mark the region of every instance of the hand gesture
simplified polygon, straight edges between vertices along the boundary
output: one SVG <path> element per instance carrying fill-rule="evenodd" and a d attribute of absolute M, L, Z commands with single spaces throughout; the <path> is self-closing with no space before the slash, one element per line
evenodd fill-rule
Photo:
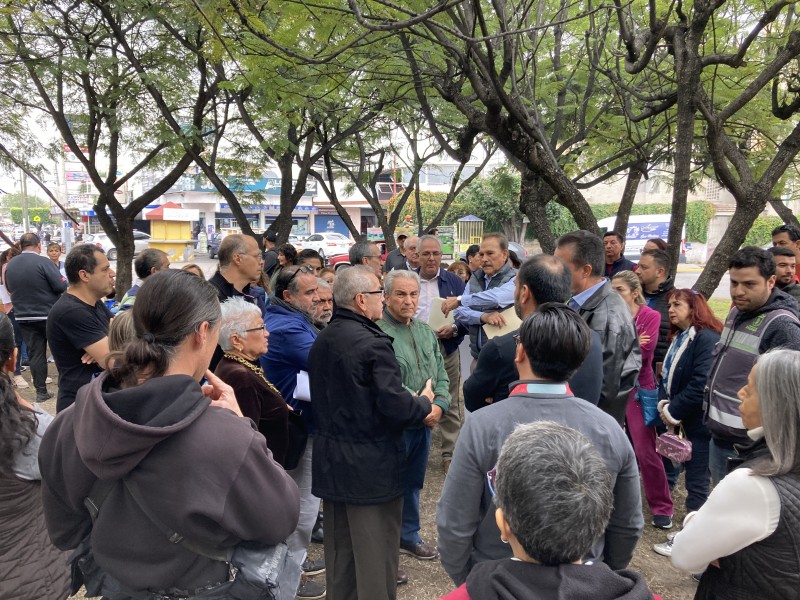
<path fill-rule="evenodd" d="M 451 310 L 453 310 L 458 307 L 459 303 L 457 297 L 449 297 L 442 302 L 441 309 L 444 315 L 447 316 Z"/>
<path fill-rule="evenodd" d="M 443 413 L 443 409 L 439 406 L 434 404 L 431 411 L 423 421 L 425 425 L 431 429 L 438 423 Z"/>
<path fill-rule="evenodd" d="M 203 395 L 211 399 L 211 406 L 217 406 L 230 410 L 240 417 L 243 416 L 237 401 L 232 387 L 225 383 L 209 370 L 206 370 L 205 376 L 208 382 L 202 386 Z"/>
<path fill-rule="evenodd" d="M 432 386 L 432 379 L 429 378 L 426 382 L 425 386 L 422 391 L 420 395 L 426 397 L 432 403 L 434 399 L 434 394 Z"/>

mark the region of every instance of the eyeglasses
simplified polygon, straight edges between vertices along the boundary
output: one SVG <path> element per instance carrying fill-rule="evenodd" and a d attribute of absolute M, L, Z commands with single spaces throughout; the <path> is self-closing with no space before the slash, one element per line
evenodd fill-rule
<path fill-rule="evenodd" d="M 238 255 L 243 256 L 248 256 L 254 258 L 258 261 L 263 261 L 263 256 L 260 252 L 256 254 L 244 253 L 238 253 Z"/>
<path fill-rule="evenodd" d="M 442 252 L 424 252 L 419 255 L 423 258 L 428 258 L 433 257 L 437 258 L 442 256 Z"/>
<path fill-rule="evenodd" d="M 496 494 L 494 486 L 497 474 L 497 467 L 492 468 L 486 475 L 487 477 L 487 481 L 490 493 L 494 497 Z"/>
<path fill-rule="evenodd" d="M 521 342 L 521 338 L 520 334 L 515 334 L 512 336 L 516 344 L 519 345 Z"/>
<path fill-rule="evenodd" d="M 245 333 L 248 333 L 256 331 L 262 331 L 266 328 L 264 324 L 262 324 L 262 325 L 258 327 L 250 328 L 244 330 Z"/>
<path fill-rule="evenodd" d="M 375 291 L 369 291 L 359 292 L 360 294 L 364 294 L 369 295 L 378 294 L 383 295 L 384 293 L 384 288 L 381 288 Z"/>
<path fill-rule="evenodd" d="M 302 265 L 297 268 L 292 274 L 289 278 L 286 283 L 286 288 L 288 288 L 290 284 L 297 275 L 297 274 L 301 272 L 310 273 L 314 273 L 314 267 L 310 265 Z"/>

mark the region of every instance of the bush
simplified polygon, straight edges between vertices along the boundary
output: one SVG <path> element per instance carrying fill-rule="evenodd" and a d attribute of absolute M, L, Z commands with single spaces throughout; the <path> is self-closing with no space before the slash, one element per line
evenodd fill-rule
<path fill-rule="evenodd" d="M 773 229 L 783 224 L 783 220 L 778 217 L 771 217 L 758 216 L 746 236 L 744 243 L 745 246 L 753 245 L 761 247 L 771 242 L 772 238 L 771 233 Z"/>

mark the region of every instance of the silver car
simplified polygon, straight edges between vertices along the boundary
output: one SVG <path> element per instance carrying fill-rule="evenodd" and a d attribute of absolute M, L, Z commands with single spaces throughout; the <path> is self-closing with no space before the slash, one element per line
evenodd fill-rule
<path fill-rule="evenodd" d="M 83 238 L 83 242 L 93 244 L 103 249 L 109 260 L 117 260 L 117 249 L 106 233 L 102 232 L 92 234 L 86 234 Z M 133 230 L 134 244 L 134 256 L 138 254 L 149 247 L 151 236 L 143 232 L 137 230 Z"/>

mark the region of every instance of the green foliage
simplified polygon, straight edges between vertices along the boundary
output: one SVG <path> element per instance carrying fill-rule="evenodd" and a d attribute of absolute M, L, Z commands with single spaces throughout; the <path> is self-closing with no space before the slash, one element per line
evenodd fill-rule
<path fill-rule="evenodd" d="M 10 194 L 5 194 L 0 202 L 1 208 L 9 209 L 22 206 L 23 200 L 22 194 L 18 193 L 8 193 Z M 49 208 L 49 201 L 37 196 L 28 194 L 27 201 L 28 207 Z"/>
<path fill-rule="evenodd" d="M 745 246 L 753 245 L 758 246 L 763 246 L 771 242 L 772 237 L 771 234 L 772 230 L 783 224 L 782 218 L 770 216 L 758 216 L 748 232 L 744 242 Z"/>
<path fill-rule="evenodd" d="M 49 206 L 45 208 L 28 208 L 28 214 L 29 220 L 31 224 L 35 224 L 33 220 L 37 215 L 41 219 L 40 223 L 43 224 L 54 223 L 57 221 L 50 219 L 50 211 Z M 10 207 L 10 215 L 13 222 L 20 224 L 22 223 L 22 207 Z"/>

